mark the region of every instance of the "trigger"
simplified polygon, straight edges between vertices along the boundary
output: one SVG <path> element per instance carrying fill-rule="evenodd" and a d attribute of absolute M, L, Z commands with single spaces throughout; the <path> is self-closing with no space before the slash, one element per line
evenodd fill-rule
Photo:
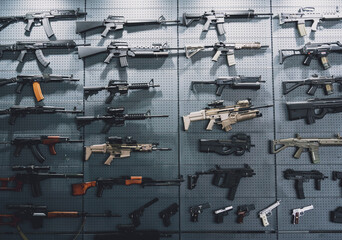
<path fill-rule="evenodd" d="M 49 150 L 51 155 L 56 155 L 57 154 L 55 148 L 55 144 L 51 144 L 50 146 L 49 144 Z"/>

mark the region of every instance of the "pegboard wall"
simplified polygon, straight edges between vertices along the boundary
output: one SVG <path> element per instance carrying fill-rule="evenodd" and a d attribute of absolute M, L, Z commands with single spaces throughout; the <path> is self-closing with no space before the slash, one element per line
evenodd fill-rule
<path fill-rule="evenodd" d="M 202 14 L 209 10 L 253 9 L 259 13 L 273 13 L 272 17 L 249 19 L 229 19 L 224 25 L 226 36 L 218 36 L 214 29 L 202 33 L 203 22 L 195 22 L 188 27 L 178 25 L 128 27 L 121 31 L 109 32 L 107 39 L 100 36 L 102 29 L 91 30 L 81 35 L 75 33 L 75 21 L 52 21 L 51 25 L 57 40 L 72 39 L 79 43 L 89 43 L 93 46 L 105 46 L 114 40 L 128 42 L 129 46 L 149 46 L 153 43 L 166 43 L 171 47 L 183 47 L 187 45 L 211 45 L 219 41 L 234 43 L 259 42 L 270 47 L 264 50 L 246 50 L 236 51 L 236 66 L 227 67 L 226 57 L 220 57 L 217 63 L 211 61 L 212 51 L 204 51 L 187 60 L 181 50 L 165 58 L 128 58 L 129 68 L 121 68 L 116 58 L 109 64 L 103 64 L 106 54 L 100 54 L 79 61 L 76 51 L 52 50 L 43 53 L 52 63 L 45 69 L 36 60 L 34 55 L 28 54 L 26 61 L 18 64 L 15 54 L 7 53 L 0 59 L 1 78 L 7 78 L 28 74 L 32 75 L 49 74 L 67 75 L 72 74 L 81 81 L 70 83 L 48 83 L 41 86 L 45 99 L 38 104 L 33 97 L 31 86 L 26 85 L 21 95 L 15 94 L 15 85 L 0 87 L 0 108 L 4 109 L 16 104 L 31 106 L 44 105 L 84 110 L 85 115 L 104 115 L 108 106 L 125 107 L 127 113 L 143 113 L 150 109 L 152 114 L 166 114 L 170 117 L 128 122 L 124 127 L 112 127 L 107 135 L 100 133 L 104 123 L 94 122 L 78 131 L 72 114 L 30 115 L 18 119 L 14 126 L 7 125 L 8 117 L 0 116 L 0 141 L 8 141 L 20 136 L 60 135 L 76 139 L 84 139 L 84 143 L 57 144 L 57 156 L 50 155 L 47 148 L 42 145 L 41 150 L 47 158 L 45 164 L 58 173 L 84 173 L 83 179 L 49 179 L 41 183 L 43 196 L 33 199 L 29 186 L 24 186 L 23 192 L 0 192 L 0 213 L 10 213 L 5 204 L 25 204 L 46 205 L 50 211 L 72 210 L 99 213 L 109 210 L 123 216 L 119 218 L 88 218 L 78 239 L 91 240 L 96 233 L 116 231 L 116 224 L 131 223 L 128 214 L 155 197 L 159 198 L 158 202 L 145 210 L 139 229 L 157 229 L 163 232 L 173 232 L 171 239 L 321 239 L 341 239 L 341 225 L 329 221 L 329 212 L 342 205 L 342 195 L 339 183 L 331 180 L 331 172 L 342 169 L 342 148 L 320 148 L 321 163 L 317 165 L 310 164 L 309 154 L 304 153 L 299 160 L 292 157 L 294 149 L 287 149 L 276 155 L 270 154 L 269 140 L 289 138 L 299 132 L 303 137 L 328 138 L 341 131 L 341 114 L 328 115 L 311 126 L 303 121 L 287 121 L 285 102 L 308 100 L 304 87 L 299 88 L 287 95 L 283 96 L 281 82 L 285 80 L 302 80 L 316 73 L 320 76 L 341 75 L 342 55 L 330 54 L 329 59 L 332 67 L 324 72 L 315 60 L 309 67 L 301 65 L 302 56 L 287 59 L 283 65 L 279 64 L 278 50 L 284 48 L 298 48 L 309 42 L 331 42 L 341 40 L 342 21 L 323 22 L 315 33 L 300 38 L 294 23 L 281 26 L 275 16 L 280 13 L 296 13 L 300 7 L 315 7 L 318 12 L 334 12 L 337 5 L 342 5 L 340 0 L 315 0 L 308 2 L 301 0 L 243 0 L 239 1 L 209 0 L 54 0 L 1 0 L 0 16 L 18 16 L 34 11 L 56 9 L 80 9 L 87 12 L 87 17 L 78 20 L 101 21 L 109 15 L 123 16 L 127 18 L 156 19 L 163 14 L 167 20 L 181 19 L 184 12 Z M 251 178 L 242 179 L 234 201 L 227 200 L 228 190 L 211 186 L 211 176 L 202 174 L 195 189 L 189 191 L 186 180 L 180 187 L 161 187 L 117 186 L 105 191 L 102 198 L 96 198 L 96 189 L 90 189 L 85 196 L 71 197 L 71 184 L 83 181 L 92 181 L 99 177 L 116 177 L 128 175 L 139 175 L 156 179 L 172 179 L 212 168 L 216 163 L 225 168 L 242 167 L 244 163 L 249 164 L 257 174 Z M 254 106 L 273 104 L 273 108 L 262 108 L 263 117 L 233 125 L 232 132 L 225 133 L 216 125 L 212 131 L 205 131 L 206 121 L 191 123 L 189 131 L 183 131 L 182 116 L 203 109 L 209 101 L 224 99 L 227 106 L 245 98 L 251 98 Z M 115 159 L 110 166 L 102 165 L 108 156 L 104 154 L 93 154 L 87 163 L 83 161 L 83 146 L 104 143 L 107 136 L 131 136 L 141 143 L 159 142 L 161 147 L 170 147 L 171 152 L 133 153 L 130 158 Z M 22 229 L 30 240 L 51 239 L 73 239 L 81 224 L 81 219 L 61 218 L 44 220 L 44 228 L 35 230 L 28 221 L 21 224 Z M 253 147 L 243 156 L 223 156 L 212 153 L 198 152 L 198 139 L 228 139 L 241 131 L 251 136 Z M 197 85 L 194 92 L 190 88 L 191 81 L 211 81 L 218 77 L 235 75 L 260 76 L 265 82 L 258 91 L 225 89 L 221 97 L 215 96 L 215 86 Z M 125 80 L 131 83 L 147 83 L 152 79 L 161 87 L 144 91 L 131 91 L 125 96 L 116 96 L 111 104 L 104 104 L 109 92 L 103 91 L 84 99 L 82 86 L 107 86 L 109 80 Z M 285 180 L 282 172 L 289 168 L 300 170 L 318 170 L 330 177 L 322 182 L 322 191 L 315 191 L 313 181 L 304 184 L 306 200 L 297 200 L 293 181 Z M 0 177 L 9 177 L 16 174 L 10 170 L 13 165 L 38 164 L 26 147 L 20 157 L 13 157 L 14 146 L 0 144 L 1 157 L 0 168 Z M 24 33 L 24 23 L 18 22 L 10 25 L 0 32 L 0 44 L 10 44 L 22 40 L 47 40 L 43 28 L 34 27 L 29 35 Z M 158 213 L 176 201 L 180 206 L 179 212 L 171 218 L 171 227 L 164 227 Z M 264 228 L 257 213 L 280 199 L 282 204 L 269 217 L 270 226 Z M 256 209 L 240 224 L 236 223 L 236 212 L 238 205 L 255 204 Z M 209 201 L 211 207 L 200 214 L 197 224 L 190 221 L 189 207 Z M 292 225 L 291 210 L 313 204 L 315 209 L 300 218 L 299 225 Z M 215 224 L 212 211 L 230 205 L 234 207 L 222 224 Z M 11 240 L 21 239 L 15 228 L 0 225 L 0 239 Z M 316 93 L 316 97 L 326 97 L 320 89 Z M 333 96 L 339 97 L 340 93 L 336 90 Z"/>

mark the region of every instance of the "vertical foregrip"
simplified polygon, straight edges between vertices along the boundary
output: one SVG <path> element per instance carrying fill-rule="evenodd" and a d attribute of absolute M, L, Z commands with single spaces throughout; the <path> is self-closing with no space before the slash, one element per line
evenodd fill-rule
<path fill-rule="evenodd" d="M 295 180 L 295 188 L 297 193 L 297 197 L 300 199 L 305 199 L 303 184 L 303 180 L 299 179 Z"/>

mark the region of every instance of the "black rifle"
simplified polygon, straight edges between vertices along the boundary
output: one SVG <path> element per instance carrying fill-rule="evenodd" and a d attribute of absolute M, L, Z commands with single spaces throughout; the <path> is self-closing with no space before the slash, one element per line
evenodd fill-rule
<path fill-rule="evenodd" d="M 20 21 L 27 23 L 26 28 L 25 26 L 25 31 L 30 32 L 33 26 L 43 26 L 46 34 L 50 39 L 54 34 L 50 24 L 50 20 L 70 19 L 74 19 L 78 18 L 83 17 L 88 14 L 85 12 L 81 12 L 79 8 L 76 10 L 55 10 L 36 12 L 30 12 L 22 16 L 18 16 L 0 17 L 0 31 L 12 23 Z"/>
<path fill-rule="evenodd" d="M 17 59 L 19 62 L 23 62 L 25 56 L 27 52 L 31 52 L 35 53 L 37 60 L 45 67 L 47 67 L 50 63 L 43 54 L 42 50 L 47 49 L 63 49 L 72 50 L 78 47 L 79 46 L 88 46 L 91 44 L 76 44 L 76 42 L 72 40 L 56 40 L 54 41 L 18 41 L 14 44 L 8 45 L 0 45 L 0 58 L 2 57 L 4 52 L 6 51 L 15 52 L 20 51 L 20 53 Z"/>
<path fill-rule="evenodd" d="M 128 65 L 127 57 L 143 57 L 147 58 L 156 57 L 167 57 L 169 53 L 167 48 L 167 44 L 162 44 L 158 43 L 156 44 L 152 44 L 152 47 L 129 47 L 127 42 L 122 42 L 112 41 L 108 46 L 100 47 L 84 46 L 78 47 L 78 52 L 79 58 L 83 58 L 97 54 L 102 53 L 109 53 L 107 57 L 104 61 L 105 63 L 109 64 L 112 58 L 119 58 L 121 68 L 122 67 L 127 67 Z"/>
<path fill-rule="evenodd" d="M 218 34 L 221 35 L 225 34 L 225 31 L 223 25 L 225 21 L 225 19 L 231 19 L 229 18 L 238 19 L 247 19 L 254 18 L 260 16 L 265 16 L 274 15 L 271 13 L 255 13 L 255 11 L 251 9 L 247 9 L 249 10 L 230 10 L 222 12 L 222 11 L 218 12 L 214 10 L 212 10 L 209 12 L 204 12 L 204 14 L 203 15 L 199 14 L 195 14 L 183 13 L 183 25 L 188 26 L 195 21 L 199 21 L 199 20 L 203 19 L 206 21 L 203 27 L 202 31 L 206 32 L 207 31 L 209 30 L 211 24 L 215 24 Z"/>
<path fill-rule="evenodd" d="M 10 125 L 14 125 L 16 120 L 19 116 L 25 116 L 28 114 L 44 114 L 63 113 L 71 113 L 75 114 L 82 113 L 84 112 L 81 110 L 76 110 L 76 106 L 73 110 L 67 110 L 66 111 L 64 107 L 42 106 L 37 106 L 31 107 L 15 105 L 8 109 L 4 109 L 0 110 L 0 115 L 10 115 L 9 120 L 10 121 L 8 121 Z"/>
<path fill-rule="evenodd" d="M 40 83 L 58 82 L 71 81 L 79 81 L 79 79 L 77 79 L 73 78 L 73 75 L 66 76 L 47 74 L 45 75 L 18 75 L 17 77 L 5 79 L 0 79 L 0 86 L 8 85 L 9 84 L 16 83 L 17 85 L 16 91 L 14 91 L 18 94 L 21 94 L 23 87 L 27 84 L 32 84 L 33 90 L 35 97 L 38 102 L 44 99 L 44 97 L 41 90 Z"/>
<path fill-rule="evenodd" d="M 307 101 L 297 102 L 287 102 L 286 105 L 287 107 L 289 120 L 307 119 L 305 121 L 309 124 L 315 123 L 315 119 L 321 119 L 327 114 L 337 113 L 342 112 L 342 98 L 331 98 L 321 99 L 315 98 L 317 99 L 308 99 Z"/>
<path fill-rule="evenodd" d="M 308 85 L 310 86 L 307 92 L 307 94 L 312 95 L 314 95 L 318 87 L 319 88 L 324 88 L 324 94 L 329 95 L 333 93 L 333 84 L 335 83 L 339 84 L 339 87 L 341 91 L 342 89 L 342 77 L 336 77 L 332 76 L 326 77 L 323 76 L 319 77 L 319 76 L 315 74 L 310 78 L 309 78 L 302 80 L 296 80 L 284 81 L 282 82 L 283 90 L 283 94 L 285 95 L 289 93 L 297 88 L 301 86 Z M 291 84 L 291 86 L 287 88 L 287 84 Z"/>
<path fill-rule="evenodd" d="M 38 137 L 18 137 L 14 139 L 10 142 L 0 142 L 0 144 L 7 144 L 9 143 L 16 146 L 16 148 L 14 152 L 14 157 L 19 157 L 23 148 L 26 146 L 30 149 L 33 155 L 36 159 L 38 162 L 43 163 L 46 159 L 39 149 L 39 144 L 48 145 L 49 149 L 51 155 L 56 155 L 57 153 L 55 149 L 55 144 L 60 143 L 75 143 L 84 142 L 84 140 L 69 140 L 71 139 L 67 137 L 53 136 L 42 136 Z"/>
<path fill-rule="evenodd" d="M 244 205 L 238 206 L 237 215 L 238 215 L 237 222 L 238 223 L 243 223 L 243 220 L 245 216 L 248 216 L 250 211 L 255 210 L 255 205 L 253 204 L 249 204 L 251 205 Z"/>
<path fill-rule="evenodd" d="M 141 223 L 140 219 L 143 215 L 145 209 L 149 207 L 155 203 L 160 199 L 157 198 L 155 198 L 153 199 L 142 206 L 135 210 L 129 214 L 129 217 L 132 221 L 132 225 L 133 223 L 134 227 L 138 227 Z"/>
<path fill-rule="evenodd" d="M 153 79 L 151 79 L 149 83 L 136 83 L 128 84 L 127 81 L 115 80 L 110 80 L 107 87 L 96 87 L 98 86 L 92 87 L 84 87 L 84 91 L 85 99 L 86 99 L 91 95 L 97 94 L 99 91 L 106 90 L 110 93 L 105 102 L 107 104 L 111 103 L 113 99 L 117 93 L 120 95 L 127 94 L 129 89 L 130 90 L 134 90 L 141 89 L 147 90 L 150 88 L 160 87 L 160 85 L 155 85 Z"/>
<path fill-rule="evenodd" d="M 331 53 L 341 53 L 342 51 L 342 45 L 338 40 L 337 42 L 319 43 L 312 43 L 310 42 L 306 43 L 304 47 L 299 49 L 283 49 L 279 50 L 280 64 L 283 64 L 284 60 L 287 58 L 298 55 L 305 55 L 305 58 L 303 62 L 303 65 L 309 66 L 313 58 L 314 59 L 320 59 L 322 65 L 324 69 L 325 70 L 331 67 L 328 61 L 328 60 L 327 56 Z"/>
<path fill-rule="evenodd" d="M 250 135 L 249 137 L 248 135 L 241 133 L 231 136 L 231 140 L 214 140 L 200 139 L 199 142 L 199 151 L 202 152 L 214 152 L 221 155 L 228 155 L 233 154 L 237 156 L 241 156 L 242 155 L 247 151 L 249 152 L 251 147 L 252 147 L 256 146 L 252 144 L 251 143 Z"/>
<path fill-rule="evenodd" d="M 317 190 L 321 190 L 321 181 L 329 177 L 325 176 L 324 175 L 324 174 L 316 170 L 306 171 L 296 171 L 292 169 L 288 169 L 283 172 L 284 174 L 284 178 L 288 180 L 295 180 L 295 187 L 298 199 L 305 199 L 303 184 L 304 182 L 308 182 L 311 179 L 315 180 L 315 189 Z"/>
<path fill-rule="evenodd" d="M 229 213 L 233 208 L 232 206 L 229 206 L 227 207 L 213 211 L 213 213 L 215 217 L 215 222 L 218 223 L 223 223 L 224 218 L 223 217 L 228 215 Z"/>
<path fill-rule="evenodd" d="M 107 113 L 106 115 L 88 116 L 77 116 L 76 119 L 77 124 L 78 128 L 79 129 L 84 126 L 89 124 L 94 121 L 98 121 L 100 120 L 104 121 L 106 125 L 104 127 L 102 130 L 102 133 L 107 133 L 113 125 L 116 126 L 124 126 L 126 120 L 143 120 L 151 118 L 164 117 L 168 117 L 168 115 L 151 115 L 151 113 L 149 109 L 146 113 L 126 114 L 123 113 L 125 109 L 124 107 L 120 107 L 116 108 L 112 107 L 108 107 L 107 109 Z"/>
<path fill-rule="evenodd" d="M 164 16 L 163 15 L 156 19 L 127 19 L 123 16 L 117 16 L 109 15 L 107 18 L 102 21 L 77 21 L 76 24 L 76 33 L 81 33 L 94 29 L 98 28 L 103 27 L 105 28 L 101 35 L 102 37 L 106 37 L 109 31 L 113 31 L 122 30 L 124 29 L 124 26 L 128 26 L 151 25 L 159 25 L 169 23 L 177 23 L 180 21 L 178 20 L 166 20 Z"/>
<path fill-rule="evenodd" d="M 88 217 L 120 217 L 122 215 L 114 214 L 110 211 L 106 211 L 103 213 L 92 213 L 73 211 L 48 211 L 47 206 L 38 206 L 30 204 L 25 205 L 7 205 L 7 209 L 16 210 L 15 214 L 0 214 L 0 225 L 8 225 L 13 227 L 17 227 L 19 223 L 26 220 L 30 221 L 34 229 L 41 228 L 43 227 L 43 220 L 46 218 L 83 218 L 84 220 Z M 5 220 L 8 219 L 8 221 Z"/>
<path fill-rule="evenodd" d="M 190 210 L 189 208 L 191 218 L 189 219 L 193 222 L 198 222 L 198 218 L 199 214 L 201 214 L 205 208 L 206 209 L 207 209 L 211 207 L 210 203 L 206 202 L 208 203 L 205 203 L 197 205 L 190 207 Z"/>
<path fill-rule="evenodd" d="M 240 75 L 239 76 L 227 77 L 220 77 L 213 81 L 192 81 L 191 84 L 191 90 L 194 90 L 194 85 L 197 84 L 204 84 L 215 85 L 217 86 L 216 90 L 216 94 L 217 96 L 221 96 L 223 91 L 225 87 L 230 87 L 233 89 L 252 89 L 256 90 L 260 89 L 261 83 L 266 81 L 261 81 L 261 76 L 255 77 L 247 77 Z"/>
<path fill-rule="evenodd" d="M 342 186 L 342 172 L 338 171 L 333 171 L 332 174 L 332 178 L 334 181 L 339 180 L 340 180 L 340 184 L 339 184 L 341 188 Z"/>
<path fill-rule="evenodd" d="M 188 187 L 190 190 L 195 188 L 200 175 L 213 175 L 212 185 L 222 188 L 229 188 L 230 190 L 228 194 L 228 200 L 234 200 L 237 189 L 240 182 L 241 178 L 246 177 L 251 177 L 255 174 L 253 169 L 251 169 L 249 165 L 245 164 L 243 168 L 221 168 L 218 164 L 214 168 L 207 171 L 203 171 L 197 172 L 193 175 L 188 175 Z"/>
<path fill-rule="evenodd" d="M 159 217 L 162 218 L 163 223 L 165 227 L 167 227 L 171 225 L 171 221 L 170 218 L 178 212 L 179 206 L 177 203 L 173 203 L 168 207 L 160 212 L 159 213 Z"/>
<path fill-rule="evenodd" d="M 337 223 L 342 223 L 342 207 L 339 207 L 337 208 L 333 211 L 330 212 L 331 221 Z"/>
<path fill-rule="evenodd" d="M 17 173 L 14 177 L 4 178 L 0 178 L 1 185 L 0 190 L 5 191 L 14 191 L 18 192 L 22 190 L 24 184 L 31 184 L 32 196 L 37 197 L 42 195 L 40 184 L 41 181 L 51 178 L 83 178 L 83 174 L 61 174 L 53 172 L 47 172 L 51 168 L 48 166 L 37 166 L 31 165 L 29 166 L 13 166 L 12 169 L 14 171 L 26 171 L 26 173 Z M 15 182 L 15 187 L 8 187 L 10 182 Z"/>
<path fill-rule="evenodd" d="M 96 192 L 97 197 L 102 197 L 103 191 L 106 189 L 112 189 L 114 185 L 123 185 L 127 186 L 132 185 L 141 185 L 142 187 L 151 186 L 180 186 L 184 180 L 181 175 L 178 179 L 168 180 L 155 180 L 151 178 L 147 178 L 139 176 L 124 176 L 117 178 L 99 178 L 94 181 L 75 184 L 72 184 L 72 194 L 75 196 L 85 195 L 88 189 L 92 187 L 97 187 L 97 194 Z"/>

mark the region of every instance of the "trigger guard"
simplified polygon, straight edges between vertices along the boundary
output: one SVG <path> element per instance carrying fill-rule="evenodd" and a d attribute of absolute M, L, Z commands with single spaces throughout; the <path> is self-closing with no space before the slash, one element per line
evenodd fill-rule
<path fill-rule="evenodd" d="M 236 156 L 240 156 L 244 154 L 245 152 L 245 150 L 243 148 L 239 147 L 237 147 L 235 153 Z"/>

